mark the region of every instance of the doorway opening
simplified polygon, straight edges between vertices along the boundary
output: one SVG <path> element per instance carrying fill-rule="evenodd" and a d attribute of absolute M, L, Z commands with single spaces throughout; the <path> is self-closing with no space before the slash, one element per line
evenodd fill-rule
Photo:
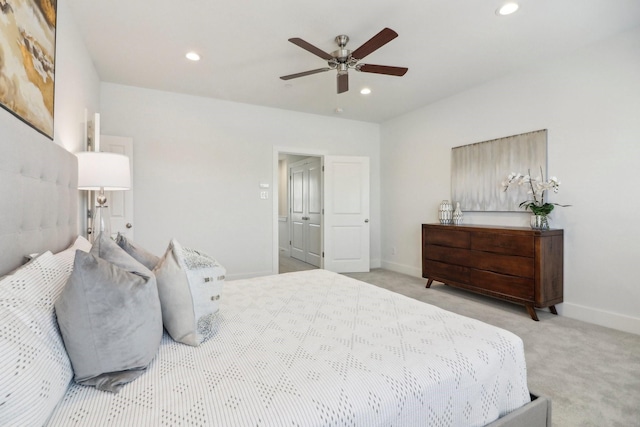
<path fill-rule="evenodd" d="M 316 202 L 316 210 L 319 203 L 321 213 L 318 225 L 309 233 L 316 233 L 310 239 L 316 242 L 312 247 L 320 268 L 340 273 L 353 272 L 368 272 L 370 267 L 370 235 L 369 204 L 370 186 L 369 157 L 329 155 L 327 152 L 273 147 L 273 228 L 272 273 L 277 274 L 280 268 L 281 253 L 292 258 L 291 222 L 293 218 L 291 214 L 290 180 L 285 172 L 289 167 L 280 168 L 281 155 L 298 155 L 298 159 L 319 158 L 321 169 L 318 180 L 320 202 Z M 313 222 L 312 216 L 302 213 L 300 220 Z M 281 211 L 280 200 L 285 208 Z M 305 254 L 305 263 L 310 263 Z M 287 195 L 281 200 L 280 194 Z M 321 243 L 318 251 L 317 241 Z M 279 179 L 284 174 L 286 179 Z M 285 236 L 288 229 L 290 236 Z M 280 229 L 286 230 L 281 234 Z"/>
<path fill-rule="evenodd" d="M 322 218 L 322 157 L 305 154 L 298 154 L 278 153 L 278 162 L 278 272 L 282 273 L 322 268 L 322 237 L 323 233 Z"/>

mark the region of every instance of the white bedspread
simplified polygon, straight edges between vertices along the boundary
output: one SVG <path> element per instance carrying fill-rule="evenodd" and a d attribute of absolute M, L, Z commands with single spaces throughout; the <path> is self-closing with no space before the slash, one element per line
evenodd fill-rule
<path fill-rule="evenodd" d="M 509 332 L 344 276 L 320 270 L 227 282 L 221 299 L 218 331 L 213 338 L 196 348 L 174 342 L 165 334 L 159 353 L 145 374 L 115 395 L 73 383 L 48 424 L 54 426 L 162 426 L 199 425 L 230 426 L 482 426 L 529 402 L 523 344 L 520 338 Z"/>

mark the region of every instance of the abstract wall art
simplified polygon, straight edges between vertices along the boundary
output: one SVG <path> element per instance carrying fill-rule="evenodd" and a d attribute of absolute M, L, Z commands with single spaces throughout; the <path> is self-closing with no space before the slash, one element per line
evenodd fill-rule
<path fill-rule="evenodd" d="M 0 0 L 0 105 L 39 132 L 52 139 L 54 135 L 54 101 L 57 0 Z"/>
<path fill-rule="evenodd" d="M 524 211 L 518 205 L 529 198 L 527 194 L 528 188 L 524 186 L 516 191 L 504 192 L 501 184 L 511 172 L 530 174 L 535 177 L 542 173 L 546 178 L 547 168 L 547 129 L 540 130 L 453 148 L 451 163 L 451 183 L 452 201 L 459 202 L 463 211 Z"/>

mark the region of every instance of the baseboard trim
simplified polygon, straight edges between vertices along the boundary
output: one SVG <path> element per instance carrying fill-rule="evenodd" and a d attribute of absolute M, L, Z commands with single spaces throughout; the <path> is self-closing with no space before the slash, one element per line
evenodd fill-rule
<path fill-rule="evenodd" d="M 417 268 L 410 266 L 405 265 L 391 262 L 387 261 L 381 261 L 381 268 L 400 273 L 415 277 L 422 277 L 422 272 L 421 268 Z"/>
<path fill-rule="evenodd" d="M 637 318 L 607 311 L 565 302 L 558 306 L 558 311 L 563 315 L 567 317 L 618 330 L 635 334 L 640 335 L 640 318 Z"/>

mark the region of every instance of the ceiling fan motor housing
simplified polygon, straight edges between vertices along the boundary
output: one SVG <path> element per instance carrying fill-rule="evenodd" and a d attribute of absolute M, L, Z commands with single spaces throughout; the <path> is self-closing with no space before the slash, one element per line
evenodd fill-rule
<path fill-rule="evenodd" d="M 348 67 L 352 61 L 351 56 L 351 50 L 346 49 L 345 47 L 349 40 L 349 37 L 345 35 L 340 35 L 335 37 L 335 41 L 338 45 L 339 49 L 332 52 L 331 55 L 334 58 L 328 62 L 330 67 L 335 67 L 340 75 L 348 71 Z"/>

